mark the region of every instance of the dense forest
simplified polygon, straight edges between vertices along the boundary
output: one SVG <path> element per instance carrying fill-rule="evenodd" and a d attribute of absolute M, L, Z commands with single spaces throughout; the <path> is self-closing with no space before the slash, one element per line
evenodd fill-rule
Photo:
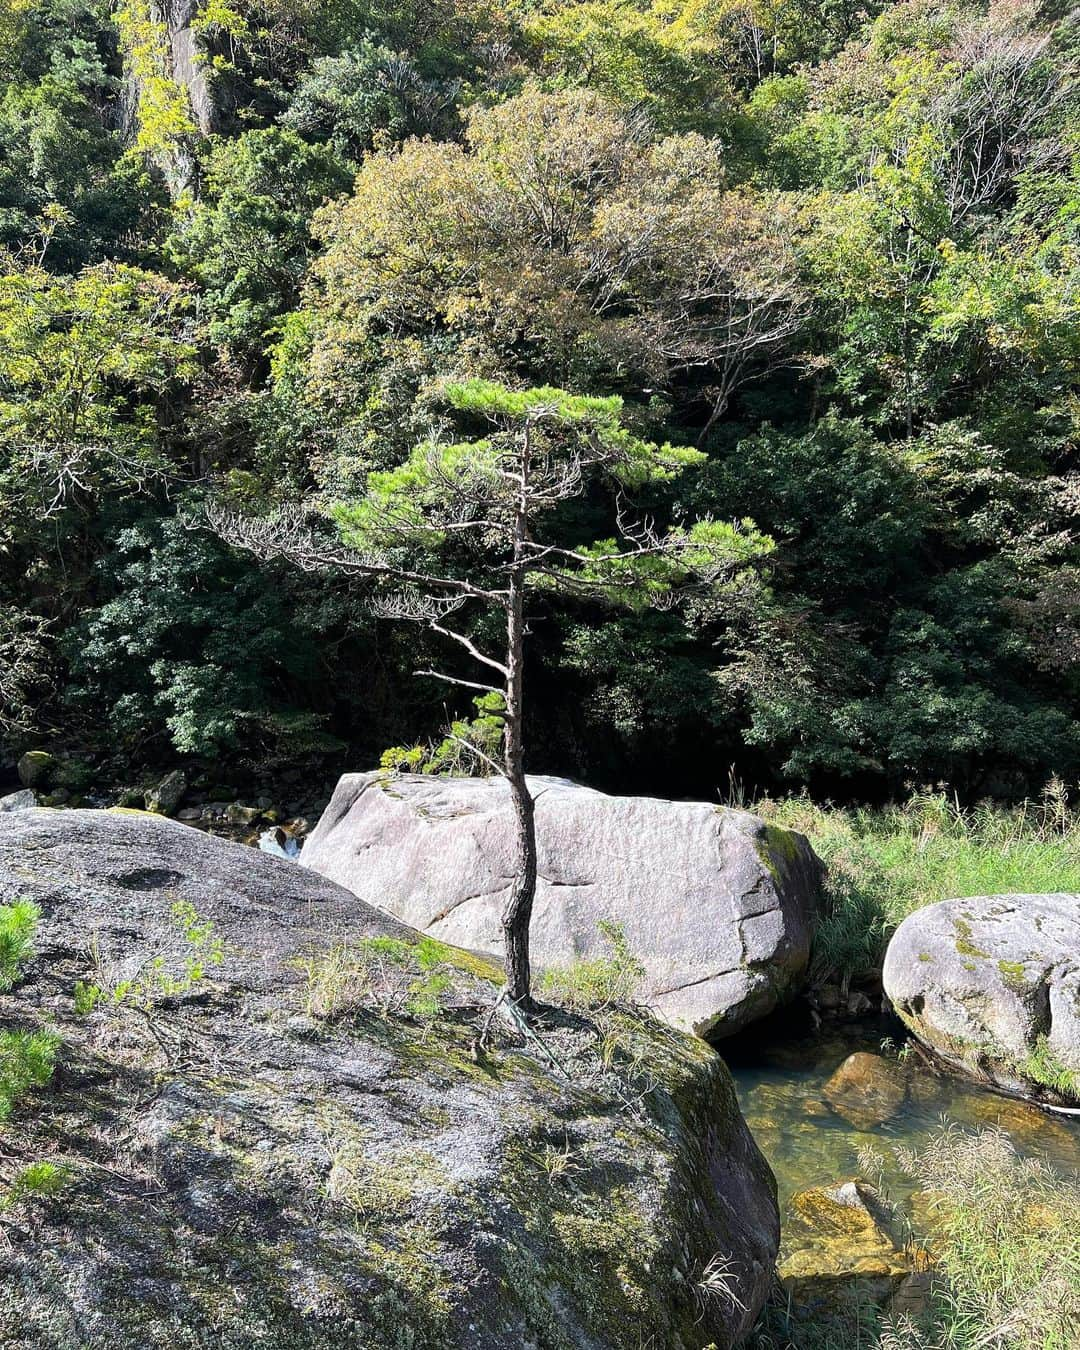
<path fill-rule="evenodd" d="M 177 765 L 220 765 L 225 782 L 261 782 L 301 763 L 319 780 L 375 764 L 387 746 L 440 739 L 448 720 L 471 716 L 470 690 L 415 677 L 434 665 L 469 677 L 469 654 L 384 604 L 348 566 L 303 567 L 237 546 L 214 522 L 272 515 L 332 543 L 375 480 L 408 494 L 415 448 L 475 431 L 456 387 L 552 388 L 601 408 L 636 445 L 687 447 L 684 472 L 629 485 L 635 516 L 665 530 L 723 525 L 733 561 L 718 582 L 680 606 L 644 604 L 640 585 L 536 589 L 528 617 L 528 768 L 673 796 L 727 792 L 729 777 L 772 792 L 801 787 L 851 800 L 883 800 L 917 784 L 947 783 L 965 797 L 1017 797 L 1080 771 L 1076 660 L 1079 647 L 1080 146 L 1076 81 L 1080 28 L 1063 4 L 744 0 L 0 0 L 0 736 L 8 762 L 29 747 L 78 749 L 84 781 L 121 783 Z M 585 486 L 557 504 L 550 527 L 566 547 L 618 535 L 625 503 Z"/>

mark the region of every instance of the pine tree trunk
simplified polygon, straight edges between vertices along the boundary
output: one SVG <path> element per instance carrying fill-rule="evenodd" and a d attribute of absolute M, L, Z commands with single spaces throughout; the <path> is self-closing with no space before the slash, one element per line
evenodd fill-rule
<path fill-rule="evenodd" d="M 515 874 L 503 916 L 507 993 L 514 1002 L 526 1008 L 530 1004 L 531 972 L 529 946 L 529 932 L 536 887 L 537 864 L 534 803 L 525 778 L 523 731 L 523 668 L 525 631 L 524 608 L 525 575 L 523 542 L 527 536 L 527 517 L 525 494 L 528 472 L 528 441 L 526 437 L 521 464 L 522 492 L 515 532 L 514 565 L 511 569 L 507 613 L 507 669 L 504 747 L 505 767 L 515 818 Z"/>

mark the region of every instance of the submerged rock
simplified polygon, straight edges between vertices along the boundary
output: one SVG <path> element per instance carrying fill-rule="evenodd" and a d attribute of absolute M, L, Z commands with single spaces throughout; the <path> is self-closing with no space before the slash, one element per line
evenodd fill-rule
<path fill-rule="evenodd" d="M 811 1324 L 841 1337 L 859 1327 L 859 1312 L 869 1304 L 884 1305 L 913 1274 L 926 1268 L 929 1259 L 925 1251 L 903 1247 L 894 1236 L 892 1215 L 873 1186 L 855 1178 L 830 1187 L 811 1187 L 793 1195 L 784 1212 L 783 1239 L 778 1274 L 795 1324 Z"/>
<path fill-rule="evenodd" d="M 908 1027 L 946 1062 L 1013 1090 L 1041 1093 L 1060 1100 L 1080 1100 L 1080 894 L 1023 895 L 1017 894 L 943 901 L 916 911 L 903 921 L 888 946 L 882 978 L 887 995 Z"/>
<path fill-rule="evenodd" d="M 745 812 L 699 803 L 609 796 L 562 779 L 534 777 L 529 782 L 536 801 L 539 873 L 532 928 L 532 953 L 537 966 L 558 965 L 607 953 L 600 923 L 615 922 L 646 971 L 639 996 L 672 1025 L 710 1037 L 727 1036 L 771 1011 L 802 983 L 808 960 L 812 920 L 821 864 L 804 838 Z M 513 873 L 513 823 L 505 780 L 369 773 L 345 776 L 304 848 L 303 864 L 442 940 L 485 951 L 501 951 L 500 917 Z"/>
<path fill-rule="evenodd" d="M 55 1079 L 20 1108 L 4 1135 L 9 1163 L 45 1157 L 69 1171 L 61 1194 L 26 1198 L 4 1216 L 10 1240 L 0 1250 L 0 1343 L 12 1350 L 420 1350 L 619 1350 L 642 1343 L 684 1350 L 732 1346 L 753 1322 L 771 1280 L 779 1233 L 773 1178 L 741 1118 L 728 1070 L 707 1045 L 643 1018 L 609 1015 L 602 1034 L 587 1020 L 554 1013 L 528 1040 L 480 1030 L 496 994 L 489 965 L 468 953 L 427 942 L 420 958 L 415 932 L 308 869 L 144 813 L 28 810 L 0 817 L 0 902 L 25 895 L 41 908 L 38 950 L 20 986 L 0 999 L 4 1025 L 53 1024 L 62 1040 Z M 724 1297 L 706 1275 L 719 1262 L 726 1273 Z"/>
<path fill-rule="evenodd" d="M 823 1097 L 832 1110 L 860 1130 L 868 1131 L 893 1118 L 903 1107 L 908 1092 L 904 1076 L 896 1064 L 879 1055 L 863 1052 L 856 1052 L 847 1057 L 823 1087 Z"/>

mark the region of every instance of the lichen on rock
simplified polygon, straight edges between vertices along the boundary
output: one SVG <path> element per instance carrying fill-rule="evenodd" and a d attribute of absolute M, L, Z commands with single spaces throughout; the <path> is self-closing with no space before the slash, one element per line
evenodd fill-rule
<path fill-rule="evenodd" d="M 488 968 L 467 956 L 440 964 L 435 1005 L 412 1015 L 395 1001 L 336 1000 L 322 1016 L 309 1011 L 307 968 L 313 953 L 335 947 L 396 953 L 418 942 L 418 934 L 307 870 L 151 815 L 27 810 L 0 818 L 0 901 L 24 894 L 41 908 L 38 950 L 22 984 L 0 1002 L 6 1021 L 55 1026 L 63 1042 L 55 1081 L 6 1128 L 7 1152 L 57 1159 L 71 1170 L 63 1193 L 22 1203 L 7 1215 L 19 1236 L 0 1253 L 0 1343 L 15 1350 L 263 1350 L 521 1350 L 620 1350 L 640 1339 L 681 1350 L 731 1346 L 750 1325 L 767 1291 L 779 1236 L 774 1182 L 742 1119 L 725 1065 L 704 1043 L 626 1011 L 598 1026 L 588 1018 L 548 1009 L 531 1038 L 477 1034 L 496 992 Z M 730 1266 L 734 1301 L 712 1297 L 701 1276 L 718 1253 Z M 395 963 L 388 978 L 412 978 Z"/>
<path fill-rule="evenodd" d="M 914 912 L 904 920 L 889 944 L 883 971 L 884 987 L 899 1015 L 917 1037 L 947 1063 L 1011 1090 L 1042 1095 L 1051 1101 L 1080 1101 L 1080 896 L 1072 894 L 1011 894 L 942 901 Z"/>

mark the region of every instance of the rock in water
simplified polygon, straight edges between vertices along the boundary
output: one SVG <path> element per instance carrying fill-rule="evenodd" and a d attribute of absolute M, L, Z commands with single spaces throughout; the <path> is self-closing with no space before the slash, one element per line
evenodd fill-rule
<path fill-rule="evenodd" d="M 895 1116 L 905 1102 L 907 1090 L 903 1075 L 898 1066 L 882 1056 L 865 1052 L 856 1052 L 845 1059 L 825 1085 L 823 1092 L 824 1099 L 834 1111 L 860 1130 L 870 1131 Z"/>
<path fill-rule="evenodd" d="M 157 786 L 145 795 L 146 810 L 166 816 L 173 816 L 184 797 L 187 789 L 186 777 L 181 770 L 173 770 Z"/>
<path fill-rule="evenodd" d="M 8 1350 L 483 1350 L 623 1350 L 643 1343 L 683 1350 L 732 1346 L 753 1322 L 771 1279 L 779 1232 L 773 1177 L 745 1127 L 725 1065 L 705 1044 L 644 1018 L 608 1017 L 604 1043 L 590 1021 L 554 1013 L 540 1030 L 543 1046 L 498 1032 L 478 1046 L 478 1026 L 494 995 L 490 967 L 473 955 L 427 942 L 416 958 L 417 934 L 307 869 L 143 813 L 27 810 L 0 817 L 0 901 L 26 895 L 41 908 L 37 953 L 14 992 L 0 996 L 3 1026 L 51 1023 L 61 1038 L 57 1076 L 20 1106 L 5 1133 L 6 1177 L 39 1157 L 70 1169 L 60 1194 L 25 1198 L 4 1215 L 12 1240 L 0 1248 L 0 1343 Z M 724 1292 L 705 1278 L 719 1257 L 726 1271 Z"/>
<path fill-rule="evenodd" d="M 37 805 L 36 793 L 31 789 L 23 789 L 0 797 L 0 813 L 4 813 L 33 808 Z"/>
<path fill-rule="evenodd" d="M 1080 896 L 1075 894 L 1011 895 L 947 900 L 918 910 L 903 921 L 888 946 L 883 973 L 884 988 L 900 1016 L 916 1035 L 947 1062 L 1014 1090 L 1044 1092 L 1063 1100 L 1080 1099 Z"/>
<path fill-rule="evenodd" d="M 704 1036 L 727 1036 L 770 1011 L 799 986 L 807 966 L 813 910 L 822 866 L 805 839 L 744 812 L 698 803 L 609 796 L 564 780 L 534 776 L 529 782 L 536 801 L 539 872 L 531 932 L 533 961 L 541 968 L 607 952 L 599 924 L 608 920 L 621 926 L 630 950 L 646 967 L 640 997 L 669 1023 Z M 439 939 L 497 954 L 502 944 L 500 917 L 512 876 L 513 826 L 505 780 L 372 774 L 345 775 L 304 849 L 302 863 Z"/>
<path fill-rule="evenodd" d="M 792 1323 L 823 1335 L 831 1332 L 830 1344 L 856 1346 L 868 1304 L 883 1304 L 929 1264 L 925 1251 L 898 1243 L 888 1207 L 871 1185 L 854 1178 L 829 1187 L 808 1188 L 790 1197 L 784 1217 L 784 1236 L 778 1273 Z"/>

